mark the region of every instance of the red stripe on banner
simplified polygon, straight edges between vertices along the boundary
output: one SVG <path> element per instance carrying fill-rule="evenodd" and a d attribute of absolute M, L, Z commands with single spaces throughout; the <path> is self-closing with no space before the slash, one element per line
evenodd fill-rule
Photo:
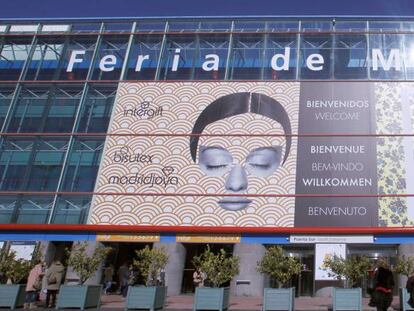
<path fill-rule="evenodd" d="M 227 227 L 187 226 L 151 226 L 129 225 L 106 225 L 52 224 L 0 224 L 0 231 L 55 231 L 86 232 L 84 231 L 101 233 L 116 232 L 171 232 L 194 233 L 263 233 L 286 234 L 414 234 L 414 227 L 237 227 L 231 226 Z"/>

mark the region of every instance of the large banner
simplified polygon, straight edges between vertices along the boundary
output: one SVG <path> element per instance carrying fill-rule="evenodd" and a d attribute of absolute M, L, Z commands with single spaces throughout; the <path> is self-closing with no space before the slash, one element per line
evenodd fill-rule
<path fill-rule="evenodd" d="M 414 218 L 413 205 L 409 199 L 394 194 L 414 193 L 414 182 L 408 173 L 414 164 L 412 137 L 397 135 L 413 132 L 414 114 L 413 93 L 409 83 L 324 82 L 143 82 L 141 83 L 120 83 L 102 159 L 88 223 L 97 224 L 175 226 L 227 226 L 250 227 L 341 226 L 411 225 Z"/>

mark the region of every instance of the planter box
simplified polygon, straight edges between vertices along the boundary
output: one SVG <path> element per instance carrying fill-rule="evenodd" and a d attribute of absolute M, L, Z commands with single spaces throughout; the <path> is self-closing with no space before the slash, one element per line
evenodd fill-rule
<path fill-rule="evenodd" d="M 25 291 L 26 285 L 21 284 L 13 285 L 0 284 L 0 307 L 8 307 L 12 309 L 18 308 L 23 306 L 25 297 Z"/>
<path fill-rule="evenodd" d="M 294 310 L 295 288 L 278 289 L 272 288 L 264 288 L 263 305 L 263 311 L 274 310 L 286 310 L 290 311 Z"/>
<path fill-rule="evenodd" d="M 102 289 L 102 285 L 61 285 L 58 296 L 56 308 L 58 309 L 63 308 L 78 308 L 82 310 L 89 308 L 100 308 L 100 302 Z"/>
<path fill-rule="evenodd" d="M 340 310 L 362 310 L 362 293 L 361 288 L 353 288 L 349 289 L 339 288 L 333 288 L 333 311 Z"/>
<path fill-rule="evenodd" d="M 144 309 L 152 311 L 164 309 L 166 297 L 167 287 L 159 287 L 129 286 L 127 296 L 125 309 Z"/>
<path fill-rule="evenodd" d="M 204 288 L 197 287 L 196 289 L 194 302 L 193 307 L 193 311 L 200 310 L 220 310 L 218 311 L 228 310 L 229 306 L 230 288 L 212 288 L 202 287 Z"/>
<path fill-rule="evenodd" d="M 399 294 L 400 306 L 400 310 L 404 311 L 407 310 L 414 310 L 414 308 L 409 305 L 411 304 L 408 304 L 408 301 L 410 297 L 409 293 L 408 293 L 406 288 L 400 288 L 399 291 L 400 296 Z"/>

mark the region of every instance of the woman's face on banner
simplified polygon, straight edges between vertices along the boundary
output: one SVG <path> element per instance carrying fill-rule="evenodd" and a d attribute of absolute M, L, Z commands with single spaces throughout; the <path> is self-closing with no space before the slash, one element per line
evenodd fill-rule
<path fill-rule="evenodd" d="M 277 137 L 261 136 L 257 137 L 241 136 L 230 136 L 208 137 L 202 136 L 199 141 L 198 162 L 200 169 L 208 176 L 218 177 L 224 180 L 224 188 L 226 196 L 219 199 L 218 204 L 223 209 L 235 211 L 246 208 L 252 203 L 253 197 L 244 196 L 249 194 L 249 182 L 257 178 L 262 179 L 271 175 L 280 167 L 283 156 L 283 145 L 286 140 L 282 137 Z M 253 120 L 249 122 L 250 126 L 235 128 L 228 134 L 249 134 L 250 128 L 253 121 L 258 127 L 253 128 L 260 129 L 260 123 L 264 124 L 260 119 L 272 124 L 272 134 L 284 133 L 279 123 L 266 117 L 259 116 L 258 120 Z M 218 121 L 207 126 L 202 134 L 213 134 L 217 133 L 217 127 L 224 126 L 219 123 L 228 123 L 231 119 L 235 119 L 233 124 L 241 124 L 240 122 L 247 121 L 241 115 Z M 257 129 L 254 133 L 261 133 Z"/>

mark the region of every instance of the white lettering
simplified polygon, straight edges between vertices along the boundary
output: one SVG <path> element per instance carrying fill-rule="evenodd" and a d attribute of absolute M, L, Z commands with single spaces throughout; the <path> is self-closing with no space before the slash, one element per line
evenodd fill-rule
<path fill-rule="evenodd" d="M 101 61 L 100 59 L 99 67 L 101 71 L 106 72 L 110 72 L 114 70 L 116 62 L 117 61 L 115 56 L 113 55 L 107 55 L 103 57 L 102 57 Z"/>
<path fill-rule="evenodd" d="M 142 65 L 144 61 L 149 59 L 151 57 L 148 55 L 138 55 L 137 61 L 135 69 L 136 72 L 140 72 L 142 68 Z"/>
<path fill-rule="evenodd" d="M 288 47 L 286 47 L 284 53 L 285 54 L 276 54 L 272 57 L 271 62 L 271 66 L 273 70 L 278 71 L 285 70 L 285 71 L 289 70 L 290 52 L 290 48 Z M 282 60 L 282 64 L 280 65 L 277 64 L 277 62 L 280 58 Z"/>
<path fill-rule="evenodd" d="M 309 69 L 313 71 L 321 71 L 323 68 L 324 60 L 322 55 L 318 54 L 312 54 L 307 57 L 306 64 Z M 316 65 L 321 65 L 319 66 L 314 66 Z"/>
<path fill-rule="evenodd" d="M 399 49 L 391 49 L 390 53 L 387 60 L 385 61 L 384 55 L 383 55 L 381 50 L 379 49 L 372 49 L 373 70 L 376 71 L 379 69 L 378 61 L 380 62 L 381 66 L 385 71 L 389 71 L 392 65 L 393 62 L 394 64 L 395 70 L 400 71 L 401 69 L 401 64 L 400 53 Z"/>
<path fill-rule="evenodd" d="M 73 71 L 73 67 L 75 63 L 80 63 L 84 60 L 81 58 L 77 58 L 78 55 L 83 55 L 87 52 L 84 50 L 73 50 L 71 54 L 69 62 L 67 68 L 66 72 L 71 72 Z"/>
<path fill-rule="evenodd" d="M 180 50 L 181 49 L 175 49 L 175 53 L 176 53 L 173 58 L 172 69 L 170 70 L 174 71 L 177 71 L 179 62 L 180 54 L 179 56 Z"/>
<path fill-rule="evenodd" d="M 205 61 L 202 65 L 202 69 L 205 71 L 218 71 L 219 65 L 219 56 L 215 54 L 207 54 L 205 57 Z M 211 58 L 209 61 L 208 58 Z"/>

